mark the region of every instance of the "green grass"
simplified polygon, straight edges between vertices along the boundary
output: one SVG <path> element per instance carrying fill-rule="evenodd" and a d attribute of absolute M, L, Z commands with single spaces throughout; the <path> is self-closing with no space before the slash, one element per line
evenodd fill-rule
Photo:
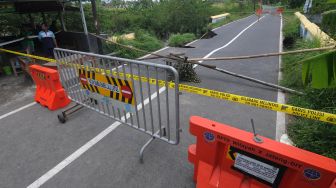
<path fill-rule="evenodd" d="M 323 13 L 322 16 L 323 17 L 321 25 L 323 30 L 327 33 L 332 37 L 336 38 L 336 9 L 334 10 L 328 11 Z"/>
<path fill-rule="evenodd" d="M 126 45 L 150 52 L 156 51 L 157 50 L 163 47 L 163 43 L 157 38 L 154 35 L 144 31 L 141 30 L 135 33 L 135 39 L 133 40 L 119 40 L 116 42 Z M 147 53 L 137 51 L 135 50 L 128 49 L 114 44 L 109 43 L 105 43 L 104 45 L 104 49 L 105 53 L 108 53 L 115 52 L 118 57 L 133 59 L 140 57 L 146 54 Z"/>
<path fill-rule="evenodd" d="M 208 25 L 208 29 L 213 29 L 221 26 L 233 21 L 243 18 L 252 14 L 254 14 L 253 6 L 253 2 L 248 1 L 244 3 L 240 4 L 238 2 L 231 0 L 224 0 L 224 2 L 213 3 L 210 8 L 210 11 L 212 16 L 225 13 L 230 13 L 230 14 L 227 18 L 216 23 L 211 23 Z"/>
<path fill-rule="evenodd" d="M 309 87 L 304 87 L 302 80 L 302 64 L 299 63 L 304 59 L 320 54 L 322 52 L 310 52 L 308 53 L 304 53 L 292 55 L 287 55 L 282 57 L 283 63 L 282 67 L 283 75 L 283 80 L 281 81 L 281 85 L 297 90 L 303 91 L 306 94 L 302 96 L 294 95 L 287 95 L 288 102 L 286 103 L 296 106 L 332 113 L 336 113 L 336 89 L 313 89 Z M 298 117 L 290 116 L 287 130 L 290 137 L 297 147 L 331 158 L 336 159 L 336 126 L 331 124 Z M 298 34 L 294 32 L 299 23 L 295 23 L 294 18 L 289 16 L 285 23 L 284 30 L 285 35 L 295 37 L 295 42 L 290 50 L 312 48 L 321 46 L 318 40 L 308 41 L 298 38 Z"/>
<path fill-rule="evenodd" d="M 176 47 L 181 47 L 190 42 L 196 39 L 196 38 L 195 34 L 191 33 L 186 33 L 182 34 L 174 34 L 171 36 L 170 37 L 168 41 L 169 45 L 169 46 Z"/>
<path fill-rule="evenodd" d="M 291 88 L 295 88 L 300 90 L 304 90 L 304 87 L 302 81 L 302 77 L 301 73 L 302 69 L 302 64 L 298 63 L 304 59 L 320 54 L 320 52 L 310 52 L 308 53 L 303 53 L 292 55 L 287 55 L 282 57 L 283 59 L 282 71 L 283 71 L 284 78 L 281 82 L 281 84 L 287 87 Z M 306 41 L 302 39 L 296 38 L 293 48 L 289 50 L 291 50 L 313 48 L 319 47 L 320 45 L 318 40 L 310 41 Z"/>
<path fill-rule="evenodd" d="M 224 19 L 219 21 L 215 23 L 210 23 L 208 26 L 209 29 L 213 29 L 224 25 L 230 22 L 243 18 L 247 16 L 249 16 L 249 14 L 240 14 L 234 13 L 236 14 L 231 14 Z"/>

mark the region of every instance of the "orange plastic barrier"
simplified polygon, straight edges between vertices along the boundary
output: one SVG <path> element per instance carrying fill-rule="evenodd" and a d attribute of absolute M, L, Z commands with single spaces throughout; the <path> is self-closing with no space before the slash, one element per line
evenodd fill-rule
<path fill-rule="evenodd" d="M 291 188 L 336 188 L 336 161 L 292 146 L 286 145 L 264 137 L 258 136 L 257 140 L 252 133 L 241 130 L 203 118 L 194 116 L 190 120 L 190 132 L 197 137 L 197 141 L 196 145 L 190 145 L 188 151 L 188 158 L 190 162 L 194 164 L 194 178 L 198 188 L 261 188 L 268 187 Z"/>
<path fill-rule="evenodd" d="M 283 7 L 279 7 L 278 9 L 277 7 L 277 12 L 278 14 L 282 14 L 284 12 L 284 8 Z"/>
<path fill-rule="evenodd" d="M 44 67 L 37 65 L 31 65 L 30 68 L 30 73 L 36 85 L 35 101 L 39 103 L 43 106 L 47 106 L 49 110 L 56 110 L 60 108 L 62 108 L 66 106 L 71 102 L 69 98 L 67 96 L 64 89 L 62 87 L 57 70 L 52 69 Z"/>

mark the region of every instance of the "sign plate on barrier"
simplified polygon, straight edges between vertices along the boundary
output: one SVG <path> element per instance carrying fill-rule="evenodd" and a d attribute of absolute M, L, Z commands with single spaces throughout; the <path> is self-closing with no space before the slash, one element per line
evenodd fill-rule
<path fill-rule="evenodd" d="M 83 68 L 78 70 L 81 86 L 82 88 L 87 90 L 86 94 L 90 97 L 102 102 L 110 103 L 123 109 L 129 112 L 135 112 L 135 107 L 134 109 L 135 104 L 133 92 L 133 86 L 131 82 L 127 80 L 116 78 L 98 73 L 94 71 L 87 71 Z"/>
<path fill-rule="evenodd" d="M 279 173 L 279 168 L 273 166 L 255 159 L 249 157 L 242 154 L 238 153 L 234 164 L 234 167 L 248 174 L 261 179 L 271 184 L 273 184 L 277 178 Z"/>

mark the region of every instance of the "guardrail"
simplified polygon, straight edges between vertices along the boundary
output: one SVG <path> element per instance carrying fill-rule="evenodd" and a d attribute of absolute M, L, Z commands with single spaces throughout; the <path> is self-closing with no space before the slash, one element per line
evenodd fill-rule
<path fill-rule="evenodd" d="M 304 38 L 305 39 L 312 40 L 315 38 L 316 38 L 320 39 L 322 47 L 323 46 L 335 45 L 336 41 L 333 39 L 319 28 L 317 25 L 309 21 L 304 15 L 299 12 L 296 12 L 295 14 L 301 22 L 300 29 L 300 36 Z"/>
<path fill-rule="evenodd" d="M 212 23 L 216 23 L 224 19 L 226 19 L 226 17 L 227 17 L 231 14 L 229 13 L 225 13 L 223 14 L 212 16 L 211 17 L 211 21 Z"/>

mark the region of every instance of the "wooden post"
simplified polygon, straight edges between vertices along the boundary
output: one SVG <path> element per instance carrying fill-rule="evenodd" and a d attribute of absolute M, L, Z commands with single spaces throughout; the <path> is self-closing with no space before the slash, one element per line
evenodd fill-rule
<path fill-rule="evenodd" d="M 94 24 L 95 28 L 95 32 L 99 37 L 100 33 L 100 24 L 98 19 L 97 10 L 96 0 L 91 0 L 92 13 L 93 17 Z M 98 52 L 99 54 L 103 54 L 102 43 L 100 39 L 98 38 L 97 37 Z"/>
<path fill-rule="evenodd" d="M 63 10 L 59 12 L 60 18 L 60 20 L 62 28 L 63 31 L 67 31 L 65 24 L 64 17 L 64 10 Z"/>
<path fill-rule="evenodd" d="M 47 23 L 46 17 L 44 12 L 41 12 L 43 20 L 43 23 Z M 49 24 L 48 23 L 48 25 L 49 25 Z"/>

